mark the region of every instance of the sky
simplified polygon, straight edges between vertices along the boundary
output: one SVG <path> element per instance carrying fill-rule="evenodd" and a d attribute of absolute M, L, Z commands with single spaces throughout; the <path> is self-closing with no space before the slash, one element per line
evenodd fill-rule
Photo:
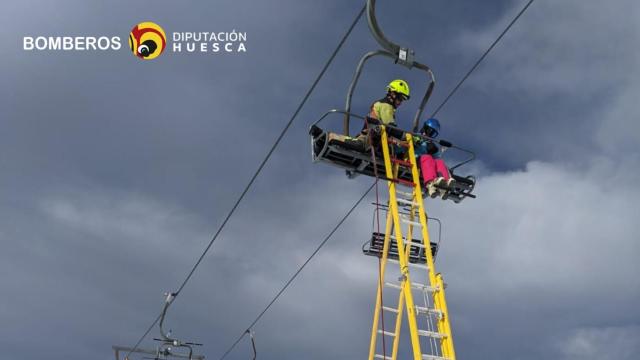
<path fill-rule="evenodd" d="M 0 3 L 2 58 L 0 80 L 0 343 L 7 359 L 26 360 L 45 358 L 113 359 L 112 345 L 132 346 L 160 312 L 164 292 L 177 290 L 361 7 L 362 1 L 271 1 L 156 2 L 10 1 Z M 640 353 L 638 202 L 640 198 L 640 127 L 638 119 L 640 44 L 640 4 L 633 1 L 537 0 L 439 113 L 443 138 L 476 152 L 479 158 L 464 171 L 478 175 L 477 197 L 458 204 L 427 199 L 427 213 L 443 222 L 437 269 L 444 274 L 456 352 L 459 359 L 637 359 Z M 167 323 L 177 338 L 205 344 L 197 351 L 215 360 L 235 341 L 371 183 L 369 178 L 346 179 L 340 169 L 311 162 L 307 127 L 327 110 L 342 107 L 358 59 L 366 52 L 379 48 L 361 21 L 213 247 L 170 310 Z M 360 253 L 372 230 L 373 194 L 366 199 L 254 328 L 259 359 L 366 358 L 377 279 L 377 261 Z M 388 38 L 415 50 L 418 60 L 433 68 L 438 83 L 425 115 L 430 114 L 522 7 L 526 1 L 458 2 L 413 0 L 405 2 L 378 1 L 378 19 Z M 150 62 L 137 59 L 126 50 L 102 52 L 24 51 L 23 36 L 126 36 L 141 21 L 155 21 L 167 31 L 246 31 L 247 53 L 219 54 L 164 54 Z M 425 92 L 424 74 L 375 59 L 366 67 L 354 97 L 353 110 L 364 113 L 392 78 L 406 78 L 414 94 Z M 409 126 L 417 104 L 415 96 L 398 110 L 399 125 Z M 245 337 L 227 358 L 250 359 L 250 344 Z M 141 346 L 153 349 L 156 328 Z M 324 125 L 339 131 L 341 119 L 331 119 Z"/>

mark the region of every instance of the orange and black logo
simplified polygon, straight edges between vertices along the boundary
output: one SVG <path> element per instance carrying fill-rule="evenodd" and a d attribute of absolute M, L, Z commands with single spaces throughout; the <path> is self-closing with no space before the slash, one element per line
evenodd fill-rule
<path fill-rule="evenodd" d="M 129 42 L 130 48 L 134 55 L 145 60 L 150 60 L 156 58 L 163 52 L 166 47 L 166 36 L 164 30 L 158 25 L 152 22 L 142 22 L 134 27 L 129 34 Z"/>

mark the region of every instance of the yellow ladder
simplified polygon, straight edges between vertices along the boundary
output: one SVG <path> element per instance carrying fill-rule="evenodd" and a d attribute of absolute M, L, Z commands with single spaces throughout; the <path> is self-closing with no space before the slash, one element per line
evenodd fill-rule
<path fill-rule="evenodd" d="M 393 360 L 397 358 L 402 321 L 405 310 L 408 322 L 414 360 L 455 360 L 455 355 L 444 291 L 444 282 L 441 274 L 436 273 L 434 264 L 423 201 L 420 175 L 417 167 L 413 143 L 413 136 L 409 133 L 405 133 L 405 142 L 388 137 L 386 129 L 381 125 L 381 144 L 389 192 L 389 202 L 383 248 L 381 257 L 379 278 L 368 359 L 389 359 Z M 383 288 L 400 292 L 395 308 L 383 303 Z M 408 151 L 408 160 L 391 158 L 389 144 L 405 147 Z M 385 276 L 387 264 L 399 264 L 400 277 L 396 281 L 386 281 Z M 417 247 L 423 249 L 427 260 L 422 264 L 409 261 L 410 252 Z M 396 179 L 400 166 L 411 168 L 413 183 Z M 382 328 L 381 316 L 392 313 L 395 318 L 392 329 Z M 385 339 L 393 339 L 391 355 L 383 353 L 382 342 L 387 343 Z M 398 260 L 389 258 L 389 252 L 392 242 L 396 242 Z M 414 292 L 419 292 L 425 306 L 415 305 Z M 422 243 L 413 242 L 414 230 L 422 235 Z M 409 192 L 398 191 L 396 187 L 403 184 L 412 190 Z M 424 283 L 417 281 L 420 277 L 424 278 Z M 410 269 L 414 269 L 414 273 L 410 275 Z"/>

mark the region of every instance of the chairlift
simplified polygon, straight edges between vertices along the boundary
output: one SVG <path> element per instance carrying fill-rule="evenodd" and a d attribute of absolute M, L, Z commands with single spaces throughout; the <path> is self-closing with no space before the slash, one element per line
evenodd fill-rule
<path fill-rule="evenodd" d="M 421 100 L 413 120 L 413 126 L 410 132 L 414 137 L 426 137 L 418 133 L 419 122 L 425 107 L 433 91 L 435 84 L 435 78 L 432 71 L 428 66 L 416 61 L 413 49 L 398 45 L 388 40 L 379 27 L 375 15 L 375 0 L 367 0 L 367 18 L 372 35 L 380 45 L 382 49 L 366 53 L 360 60 L 348 89 L 344 110 L 333 109 L 328 111 L 312 124 L 309 131 L 311 136 L 312 158 L 313 162 L 324 162 L 345 169 L 347 176 L 351 178 L 362 175 L 381 178 L 380 174 L 385 173 L 385 168 L 381 156 L 376 156 L 374 147 L 373 154 L 368 145 L 350 136 L 350 123 L 353 118 L 363 122 L 365 127 L 378 127 L 372 119 L 352 113 L 351 108 L 353 94 L 365 64 L 370 58 L 383 56 L 392 59 L 394 63 L 410 69 L 416 68 L 427 73 L 428 77 L 427 89 Z M 445 198 L 458 203 L 467 197 L 476 198 L 472 193 L 475 186 L 475 176 L 461 176 L 454 174 L 455 170 L 475 159 L 475 153 L 452 144 L 448 141 L 425 138 L 447 149 L 455 149 L 470 156 L 463 161 L 450 167 L 451 176 L 456 180 L 456 184 L 453 188 L 447 189 Z M 339 133 L 322 129 L 319 125 L 327 116 L 341 114 L 343 118 L 343 132 Z M 393 127 L 385 127 L 391 138 L 402 139 L 407 131 Z M 397 178 L 401 180 L 412 181 L 411 169 L 400 166 Z"/>
<path fill-rule="evenodd" d="M 152 339 L 161 343 L 158 346 L 155 350 L 151 350 L 118 346 L 113 346 L 116 360 L 120 360 L 120 352 L 135 353 L 150 355 L 154 357 L 142 357 L 145 359 L 162 360 L 175 358 L 179 359 L 198 360 L 203 360 L 206 358 L 202 355 L 193 355 L 193 346 L 203 346 L 200 343 L 186 342 L 171 337 L 170 332 L 165 331 L 164 327 L 164 323 L 168 308 L 172 303 L 176 295 L 175 293 L 166 293 L 163 307 L 159 323 L 160 337 Z M 182 351 L 177 351 L 177 349 L 182 349 Z"/>
<path fill-rule="evenodd" d="M 361 175 L 381 178 L 385 180 L 389 180 L 380 175 L 385 173 L 385 166 L 379 149 L 374 149 L 376 156 L 372 155 L 371 148 L 362 142 L 350 136 L 324 130 L 317 125 L 332 114 L 348 114 L 350 118 L 355 118 L 366 122 L 368 118 L 341 110 L 333 109 L 326 113 L 311 125 L 310 132 L 311 138 L 312 158 L 313 162 L 323 162 L 344 169 L 349 179 Z M 461 176 L 456 173 L 457 169 L 475 159 L 475 153 L 444 140 L 436 140 L 417 133 L 412 133 L 413 138 L 421 138 L 436 143 L 442 147 L 443 155 L 452 149 L 467 154 L 465 159 L 449 168 L 450 175 L 456 180 L 452 188 L 448 188 L 446 198 L 458 203 L 467 197 L 476 198 L 472 193 L 475 186 L 475 177 L 470 175 L 466 176 Z M 397 178 L 411 183 L 412 179 L 411 168 L 406 166 L 399 166 Z M 397 128 L 388 127 L 391 137 L 397 139 L 403 138 L 406 132 Z"/>
<path fill-rule="evenodd" d="M 383 254 L 384 242 L 385 234 L 380 232 L 372 231 L 372 235 L 370 239 L 363 244 L 362 249 L 364 255 L 372 256 L 381 258 Z M 409 263 L 425 264 L 426 260 L 426 253 L 422 240 L 413 238 L 409 250 Z M 437 241 L 430 241 L 430 248 L 434 261 L 437 256 L 441 239 L 442 225 L 440 219 L 433 217 L 428 217 L 426 221 L 433 221 L 437 223 Z M 388 259 L 398 260 L 398 255 L 397 242 L 394 236 L 390 236 L 390 246 L 387 257 Z M 373 203 L 376 207 L 374 211 L 374 221 L 379 210 L 388 211 L 388 206 L 383 204 Z M 399 213 L 405 215 L 410 215 L 410 210 L 404 210 Z"/>

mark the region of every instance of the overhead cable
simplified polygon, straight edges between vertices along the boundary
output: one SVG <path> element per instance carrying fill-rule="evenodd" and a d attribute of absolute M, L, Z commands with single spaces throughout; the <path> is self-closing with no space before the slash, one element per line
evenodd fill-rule
<path fill-rule="evenodd" d="M 497 44 L 510 29 L 524 13 L 527 10 L 534 0 L 529 0 L 527 3 L 515 17 L 495 40 L 486 50 L 465 75 L 449 93 L 442 103 L 438 106 L 434 112 L 431 117 L 435 117 L 437 114 L 457 91 L 461 86 L 467 79 L 476 69 L 480 64 L 493 49 Z"/>
<path fill-rule="evenodd" d="M 355 18 L 331 55 L 325 64 L 289 120 L 260 164 L 248 183 L 214 235 L 178 289 L 175 293 L 176 299 L 187 284 L 229 220 L 231 218 L 258 176 L 262 171 L 264 167 L 283 138 L 290 128 L 296 118 L 330 65 L 333 61 L 349 36 L 357 23 L 365 12 L 366 6 L 363 6 Z M 136 349 L 160 319 L 162 317 L 159 315 L 140 338 L 134 347 L 127 355 L 127 357 Z"/>
<path fill-rule="evenodd" d="M 327 242 L 330 238 L 338 229 L 373 188 L 375 183 L 365 191 L 365 192 L 334 228 L 296 272 L 263 310 L 247 329 L 250 329 L 254 327 L 262 317 L 277 300 L 303 269 Z M 495 46 L 503 37 L 513 25 L 521 16 L 531 4 L 534 0 L 529 0 L 525 7 L 521 10 L 500 35 L 483 54 L 457 85 L 449 94 L 445 100 L 437 109 L 432 116 L 435 116 L 440 109 L 443 108 L 449 99 L 466 80 L 469 76 L 478 66 Z M 219 360 L 223 360 L 235 347 L 241 340 L 247 332 L 245 330 L 231 346 L 230 346 Z"/>

